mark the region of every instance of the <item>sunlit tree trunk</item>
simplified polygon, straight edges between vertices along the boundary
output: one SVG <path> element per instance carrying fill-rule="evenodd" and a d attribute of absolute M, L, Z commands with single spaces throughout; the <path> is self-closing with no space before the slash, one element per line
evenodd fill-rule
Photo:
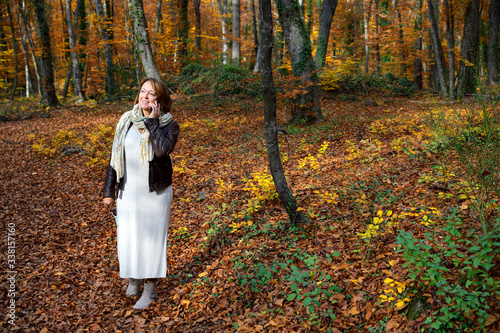
<path fill-rule="evenodd" d="M 447 37 L 448 51 L 448 71 L 449 95 L 451 100 L 455 100 L 455 57 L 454 48 L 455 42 L 454 33 L 454 24 L 453 3 L 448 1 L 449 0 L 444 0 L 445 11 L 446 17 Z"/>
<path fill-rule="evenodd" d="M 433 43 L 434 53 L 434 61 L 436 69 L 435 72 L 437 81 L 439 85 L 439 90 L 442 96 L 447 96 L 447 89 L 445 79 L 445 74 L 443 62 L 443 52 L 439 35 L 439 30 L 437 17 L 435 4 L 431 0 L 427 0 L 429 13 L 429 17 L 431 24 L 431 30 Z"/>
<path fill-rule="evenodd" d="M 458 76 L 457 89 L 457 96 L 462 96 L 466 94 L 473 94 L 478 83 L 479 78 L 478 77 L 479 73 L 478 69 L 479 59 L 479 22 L 480 14 L 479 10 L 480 4 L 479 0 L 473 0 L 467 5 L 465 13 L 464 29 L 462 37 L 461 54 L 461 58 Z"/>
<path fill-rule="evenodd" d="M 150 43 L 148 34 L 146 21 L 144 12 L 142 0 L 128 0 L 131 2 L 129 6 L 131 10 L 134 26 L 135 37 L 141 58 L 142 63 L 144 71 L 147 77 L 152 77 L 156 78 L 160 80 L 160 75 L 153 56 Z"/>
<path fill-rule="evenodd" d="M 273 27 L 271 7 L 271 0 L 259 0 L 259 9 L 261 18 L 259 20 L 259 29 L 260 45 L 262 52 L 262 58 L 260 68 L 262 86 L 263 90 L 266 142 L 269 164 L 275 187 L 278 193 L 280 199 L 292 223 L 298 223 L 307 222 L 307 218 L 301 211 L 297 211 L 298 205 L 289 188 L 285 177 L 280 154 L 278 142 L 278 129 L 276 121 L 276 111 L 277 105 L 275 88 L 272 70 L 272 53 L 274 41 L 273 34 Z"/>
<path fill-rule="evenodd" d="M 195 34 L 196 32 L 195 43 L 196 49 L 201 52 L 201 13 L 200 9 L 201 5 L 201 0 L 194 0 L 195 21 Z"/>
<path fill-rule="evenodd" d="M 232 0 L 232 38 L 233 36 L 232 45 L 232 63 L 238 66 L 240 65 L 241 52 L 240 37 L 241 37 L 240 30 L 241 23 L 240 18 L 240 0 Z"/>
<path fill-rule="evenodd" d="M 82 84 L 80 66 L 77 52 L 76 47 L 77 38 L 73 28 L 72 12 L 71 7 L 71 0 L 65 0 L 66 22 L 67 23 L 68 35 L 71 50 L 70 54 L 72 65 L 73 82 L 74 92 L 78 102 L 83 102 L 84 99 L 82 91 Z M 75 9 L 78 11 L 78 8 Z"/>
<path fill-rule="evenodd" d="M 162 0 L 158 0 L 157 4 L 157 8 L 155 22 L 154 32 L 154 36 L 152 46 L 152 51 L 154 55 L 155 53 L 155 52 L 157 44 L 157 36 L 160 30 L 160 26 L 162 18 Z"/>
<path fill-rule="evenodd" d="M 364 66 L 364 70 L 367 75 L 369 71 L 369 55 L 368 34 L 368 15 L 366 6 L 366 2 L 365 0 L 361 0 L 362 4 L 363 15 L 363 19 L 364 39 L 365 61 Z"/>
<path fill-rule="evenodd" d="M 499 56 L 500 58 L 499 38 L 498 36 L 499 32 L 500 10 L 500 0 L 490 0 L 489 13 L 488 11 L 489 19 L 488 48 L 487 50 L 488 56 L 487 66 L 488 72 L 487 84 L 492 85 L 497 84 L 499 80 L 498 76 Z"/>
<path fill-rule="evenodd" d="M 110 37 L 107 31 L 111 28 L 106 22 L 107 16 L 104 15 L 103 9 L 102 5 L 101 0 L 94 0 L 97 14 L 100 18 L 101 22 L 100 26 L 100 30 L 103 41 L 106 66 L 106 94 L 109 96 L 113 96 L 115 89 L 115 83 L 114 68 L 112 52 L 110 41 Z M 65 0 L 68 2 L 71 0 Z"/>
<path fill-rule="evenodd" d="M 302 83 L 306 85 L 307 92 L 303 94 L 297 99 L 299 103 L 299 110 L 292 115 L 291 122 L 299 122 L 303 120 L 307 122 L 318 122 L 324 119 L 321 111 L 319 95 L 319 89 L 317 76 L 315 72 L 315 64 L 311 53 L 312 47 L 304 22 L 300 14 L 300 9 L 297 0 L 276 0 L 279 18 L 287 46 L 289 57 L 292 65 L 293 75 L 301 78 Z"/>
<path fill-rule="evenodd" d="M 227 24 L 228 26 L 227 17 L 227 0 L 217 0 L 217 5 L 218 3 L 219 10 L 221 17 L 222 42 L 222 63 L 227 66 L 228 60 L 229 46 L 229 42 L 227 36 Z"/>
<path fill-rule="evenodd" d="M 18 1 L 17 4 L 18 12 L 18 16 L 21 20 L 22 24 L 20 24 L 22 28 L 22 33 L 23 39 L 26 44 L 26 62 L 29 63 L 28 57 L 31 56 L 37 81 L 36 80 L 38 93 L 41 98 L 43 96 L 41 84 L 41 79 L 40 66 L 39 60 L 36 56 L 33 51 L 36 47 L 34 42 L 31 37 L 32 34 L 30 29 L 30 25 L 27 18 L 26 13 L 26 3 L 23 1 Z"/>
<path fill-rule="evenodd" d="M 32 0 L 33 5 L 35 10 L 35 14 L 38 28 L 38 33 L 41 45 L 42 53 L 42 72 L 43 80 L 47 102 L 49 106 L 57 106 L 59 103 L 56 95 L 54 81 L 54 74 L 52 60 L 52 56 L 50 36 L 50 28 L 47 20 L 46 9 L 46 4 L 44 0 Z"/>
<path fill-rule="evenodd" d="M 417 0 L 417 9 L 415 21 L 414 29 L 417 35 L 415 42 L 415 53 L 416 53 L 414 61 L 414 85 L 416 89 L 421 90 L 423 89 L 423 65 L 421 57 L 422 47 L 423 46 L 422 39 L 422 16 L 423 0 Z"/>
<path fill-rule="evenodd" d="M 330 32 L 332 22 L 338 2 L 338 0 L 324 0 L 322 5 L 321 14 L 319 25 L 318 42 L 317 46 L 314 61 L 315 59 L 316 68 L 320 68 L 324 66 L 326 58 Z"/>

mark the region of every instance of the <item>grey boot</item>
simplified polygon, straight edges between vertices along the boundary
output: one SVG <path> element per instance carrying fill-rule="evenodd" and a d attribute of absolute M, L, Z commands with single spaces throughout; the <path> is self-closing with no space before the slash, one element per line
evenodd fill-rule
<path fill-rule="evenodd" d="M 157 299 L 156 286 L 156 282 L 146 281 L 141 298 L 136 303 L 133 308 L 136 309 L 143 309 L 150 305 L 153 301 Z"/>
<path fill-rule="evenodd" d="M 129 297 L 133 295 L 138 295 L 139 293 L 139 287 L 142 280 L 139 279 L 129 278 L 129 283 L 128 287 L 126 291 L 126 296 Z"/>

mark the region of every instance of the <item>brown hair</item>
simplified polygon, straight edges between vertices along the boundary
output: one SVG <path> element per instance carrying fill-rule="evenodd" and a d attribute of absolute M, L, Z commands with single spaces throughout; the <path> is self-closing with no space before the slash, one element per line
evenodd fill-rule
<path fill-rule="evenodd" d="M 141 80 L 140 84 L 139 91 L 135 99 L 134 104 L 138 104 L 139 100 L 140 91 L 145 83 L 149 81 L 151 84 L 154 90 L 158 96 L 157 100 L 160 104 L 161 110 L 164 113 L 170 112 L 172 103 L 170 97 L 169 93 L 167 88 L 163 82 L 155 78 L 149 77 L 150 78 L 145 78 Z"/>

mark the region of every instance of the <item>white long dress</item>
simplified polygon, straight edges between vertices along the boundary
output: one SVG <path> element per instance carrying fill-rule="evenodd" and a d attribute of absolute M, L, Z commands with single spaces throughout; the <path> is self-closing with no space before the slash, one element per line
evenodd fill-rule
<path fill-rule="evenodd" d="M 140 140 L 141 134 L 136 126 L 131 126 L 126 136 L 125 143 L 125 175 L 123 180 L 122 189 L 117 200 L 117 243 L 120 272 L 121 278 L 133 278 L 137 279 L 166 277 L 167 267 L 167 239 L 172 197 L 172 186 L 156 192 L 149 192 L 148 178 L 149 174 L 149 165 L 146 161 L 143 165 L 140 160 Z"/>

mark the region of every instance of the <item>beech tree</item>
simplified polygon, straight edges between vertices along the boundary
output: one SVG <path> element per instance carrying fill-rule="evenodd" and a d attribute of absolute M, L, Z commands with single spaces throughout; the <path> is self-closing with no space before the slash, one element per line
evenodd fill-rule
<path fill-rule="evenodd" d="M 35 14 L 38 28 L 38 34 L 41 45 L 42 53 L 41 60 L 42 58 L 42 73 L 44 88 L 44 94 L 46 95 L 46 99 L 49 106 L 55 106 L 59 105 L 55 90 L 53 70 L 51 45 L 50 32 L 50 28 L 47 19 L 45 0 L 31 0 L 35 10 Z"/>
<path fill-rule="evenodd" d="M 101 0 L 94 0 L 96 8 L 96 12 L 100 19 L 100 30 L 101 34 L 104 44 L 104 51 L 106 67 L 106 92 L 108 96 L 114 95 L 115 87 L 115 83 L 114 70 L 113 59 L 110 41 L 110 37 L 108 33 L 110 29 L 109 24 L 105 21 L 107 21 L 107 17 L 104 13 Z"/>
<path fill-rule="evenodd" d="M 240 36 L 241 38 L 240 31 L 241 22 L 240 11 L 240 0 L 232 0 L 232 34 L 233 38 L 232 43 L 232 63 L 239 66 L 240 64 L 241 53 Z"/>
<path fill-rule="evenodd" d="M 311 53 L 312 49 L 311 42 L 303 20 L 300 14 L 300 7 L 297 0 L 276 0 L 280 24 L 282 28 L 294 76 L 301 78 L 302 83 L 306 86 L 306 92 L 300 95 L 297 99 L 298 110 L 292 114 L 291 122 L 298 122 L 302 121 L 311 122 L 322 122 L 324 118 L 321 111 L 319 95 L 319 88 L 315 64 Z"/>
<path fill-rule="evenodd" d="M 331 26 L 332 22 L 335 12 L 337 6 L 338 0 L 323 0 L 321 11 L 321 15 L 319 25 L 319 30 L 318 39 L 315 56 L 314 60 L 317 68 L 320 68 L 324 66 L 326 57 L 329 39 Z"/>
<path fill-rule="evenodd" d="M 129 0 L 130 2 L 129 6 L 131 11 L 131 15 L 133 19 L 134 30 L 135 34 L 135 39 L 140 52 L 141 59 L 144 71 L 147 77 L 153 77 L 159 79 L 161 79 L 152 51 L 149 37 L 147 29 L 147 25 L 144 12 L 143 4 L 142 0 Z"/>
<path fill-rule="evenodd" d="M 76 50 L 77 38 L 76 34 L 73 28 L 72 12 L 71 7 L 71 0 L 65 0 L 65 4 L 66 20 L 68 32 L 68 36 L 71 50 L 70 55 L 72 66 L 71 71 L 73 75 L 73 81 L 74 93 L 78 100 L 78 102 L 83 102 L 84 98 L 82 90 L 82 80 L 79 61 L 78 54 Z M 76 11 L 80 8 L 77 6 Z M 78 16 L 77 12 L 74 16 Z"/>
<path fill-rule="evenodd" d="M 487 54 L 488 52 L 487 70 L 488 74 L 487 85 L 493 85 L 498 83 L 498 72 L 500 52 L 499 43 L 499 39 L 498 35 L 499 33 L 500 11 L 500 0 L 490 0 L 489 13 L 488 11 L 489 19 L 488 44 Z"/>
<path fill-rule="evenodd" d="M 439 85 L 438 90 L 442 96 L 447 96 L 447 87 L 445 79 L 445 74 L 443 60 L 444 59 L 441 41 L 439 31 L 438 21 L 437 14 L 437 5 L 431 0 L 427 0 L 428 6 L 428 11 L 429 19 L 431 23 L 431 30 L 433 43 L 434 53 L 434 65 L 436 69 L 435 73 L 437 76 L 436 80 Z"/>
<path fill-rule="evenodd" d="M 260 64 L 260 71 L 264 103 L 264 113 L 266 144 L 269 164 L 275 187 L 278 193 L 281 202 L 285 208 L 290 220 L 294 223 L 298 223 L 307 222 L 307 217 L 300 211 L 298 211 L 298 205 L 289 188 L 284 173 L 278 143 L 278 127 L 276 121 L 276 110 L 277 106 L 276 97 L 276 93 L 272 69 L 272 54 L 274 37 L 271 7 L 271 0 L 259 0 L 260 17 L 259 22 L 259 32 L 261 52 L 262 56 Z"/>

